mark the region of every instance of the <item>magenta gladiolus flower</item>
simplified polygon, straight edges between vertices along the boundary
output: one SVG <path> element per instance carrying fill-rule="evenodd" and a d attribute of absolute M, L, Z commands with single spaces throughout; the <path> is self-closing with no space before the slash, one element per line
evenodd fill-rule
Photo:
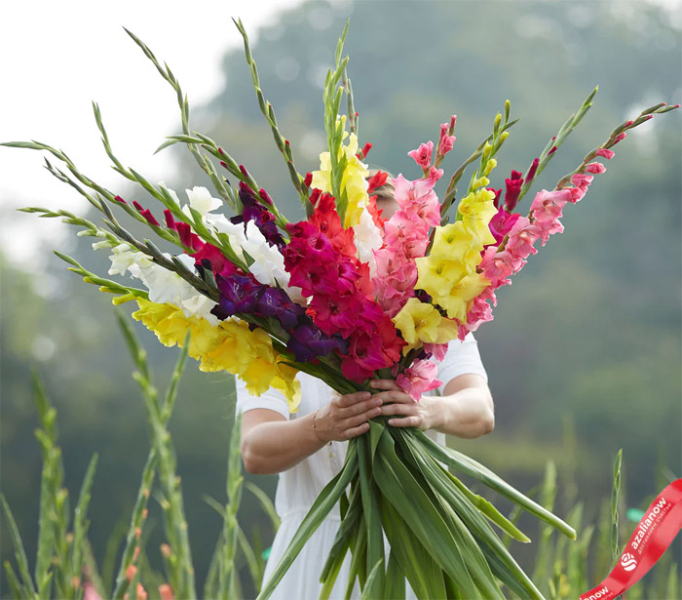
<path fill-rule="evenodd" d="M 417 359 L 410 368 L 406 369 L 404 373 L 399 375 L 396 379 L 397 385 L 415 401 L 419 401 L 423 394 L 440 386 L 442 382 L 436 378 L 437 372 L 437 364 L 431 361 Z"/>
<path fill-rule="evenodd" d="M 503 239 L 510 231 L 521 215 L 518 213 L 511 213 L 503 208 L 499 208 L 498 213 L 494 215 L 489 224 L 489 228 L 496 241 L 494 245 L 499 246 Z"/>
<path fill-rule="evenodd" d="M 431 163 L 432 154 L 433 148 L 433 142 L 429 140 L 429 142 L 421 144 L 418 149 L 412 151 L 408 153 L 408 156 L 412 157 L 419 166 L 423 169 L 428 169 Z"/>
<path fill-rule="evenodd" d="M 522 173 L 514 170 L 511 171 L 511 178 L 505 179 L 506 190 L 504 202 L 505 202 L 505 206 L 509 212 L 513 211 L 517 203 L 521 188 L 524 182 Z"/>

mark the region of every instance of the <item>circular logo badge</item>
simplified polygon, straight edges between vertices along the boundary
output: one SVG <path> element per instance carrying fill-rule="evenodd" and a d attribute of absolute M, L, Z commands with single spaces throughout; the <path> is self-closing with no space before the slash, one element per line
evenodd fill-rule
<path fill-rule="evenodd" d="M 623 569 L 629 572 L 635 569 L 637 565 L 637 562 L 633 555 L 629 553 L 625 553 L 622 557 L 620 562 Z"/>

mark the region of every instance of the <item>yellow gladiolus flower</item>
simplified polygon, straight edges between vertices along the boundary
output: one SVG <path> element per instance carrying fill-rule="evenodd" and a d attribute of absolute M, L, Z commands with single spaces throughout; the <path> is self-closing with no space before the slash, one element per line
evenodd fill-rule
<path fill-rule="evenodd" d="M 439 344 L 446 343 L 457 337 L 458 329 L 458 324 L 454 321 L 443 317 L 440 313 L 432 304 L 420 302 L 417 298 L 410 298 L 397 315 L 393 318 L 393 322 L 401 332 L 403 338 L 408 344 L 403 350 L 404 355 L 411 349 L 420 346 L 425 343 L 432 343 Z"/>
<path fill-rule="evenodd" d="M 344 219 L 344 228 L 355 227 L 359 222 L 363 211 L 367 205 L 368 199 L 366 178 L 369 174 L 367 167 L 356 155 L 358 151 L 358 143 L 357 136 L 353 133 L 349 134 L 344 131 L 343 139 L 348 140 L 346 145 L 342 143 L 339 154 L 340 160 L 344 155 L 347 161 L 340 187 L 340 193 L 346 192 L 348 202 Z M 331 193 L 331 164 L 330 155 L 328 151 L 320 154 L 320 170 L 313 172 L 311 187 L 320 189 L 321 191 Z M 345 130 L 345 116 L 340 119 Z"/>
<path fill-rule="evenodd" d="M 445 309 L 449 318 L 465 322 L 467 311 L 469 301 L 473 299 L 481 293 L 484 289 L 490 285 L 490 281 L 480 273 L 474 273 L 466 276 L 444 293 L 442 295 L 434 296 L 434 300 Z"/>
<path fill-rule="evenodd" d="M 285 393 L 291 413 L 296 411 L 301 399 L 300 383 L 295 380 L 296 370 L 278 362 L 279 354 L 273 349 L 271 338 L 263 329 L 250 330 L 246 322 L 233 319 L 222 321 L 217 326 L 200 317 L 186 317 L 180 308 L 167 304 L 157 304 L 141 298 L 136 298 L 139 309 L 131 315 L 149 329 L 155 332 L 161 343 L 167 346 L 182 345 L 189 330 L 190 334 L 189 356 L 201 361 L 200 370 L 207 372 L 225 370 L 243 379 L 250 393 L 260 395 L 271 386 Z"/>
<path fill-rule="evenodd" d="M 473 272 L 482 259 L 480 253 L 483 249 L 483 244 L 475 233 L 468 229 L 462 220 L 444 226 L 436 228 L 433 246 L 429 258 L 444 258 L 453 261 L 458 261 L 463 264 L 467 272 Z"/>

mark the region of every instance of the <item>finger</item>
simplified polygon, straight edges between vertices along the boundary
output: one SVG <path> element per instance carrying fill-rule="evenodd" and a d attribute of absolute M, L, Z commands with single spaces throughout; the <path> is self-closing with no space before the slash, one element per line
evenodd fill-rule
<path fill-rule="evenodd" d="M 364 401 L 370 398 L 372 393 L 363 391 L 344 395 L 338 398 L 336 402 L 337 406 L 342 408 L 346 408 L 355 404 L 358 402 Z"/>
<path fill-rule="evenodd" d="M 379 416 L 381 413 L 381 408 L 375 407 L 367 411 L 355 416 L 351 417 L 347 419 L 342 422 L 342 427 L 346 429 L 355 427 L 367 421 L 372 418 Z"/>
<path fill-rule="evenodd" d="M 387 391 L 378 392 L 374 397 L 381 400 L 383 404 L 390 403 L 388 402 L 407 404 L 414 404 L 414 400 L 410 396 L 404 392 L 400 390 L 391 390 Z"/>
<path fill-rule="evenodd" d="M 399 418 L 388 419 L 388 425 L 395 427 L 421 427 L 422 422 L 422 417 L 418 415 Z"/>
<path fill-rule="evenodd" d="M 363 401 L 359 402 L 347 408 L 342 409 L 342 413 L 344 417 L 348 418 L 354 416 L 364 413 L 374 408 L 382 405 L 383 403 L 382 399 L 375 396 Z"/>
<path fill-rule="evenodd" d="M 401 390 L 395 381 L 396 380 L 388 379 L 378 379 L 370 381 L 370 386 L 375 389 L 390 390 Z"/>
<path fill-rule="evenodd" d="M 365 433 L 370 429 L 369 423 L 366 422 L 358 426 L 348 429 L 343 432 L 344 439 L 350 439 L 356 437 Z"/>
<path fill-rule="evenodd" d="M 388 404 L 381 407 L 380 410 L 382 416 L 393 416 L 398 415 L 405 416 L 409 416 L 418 414 L 418 407 L 413 405 L 395 403 L 397 404 Z"/>

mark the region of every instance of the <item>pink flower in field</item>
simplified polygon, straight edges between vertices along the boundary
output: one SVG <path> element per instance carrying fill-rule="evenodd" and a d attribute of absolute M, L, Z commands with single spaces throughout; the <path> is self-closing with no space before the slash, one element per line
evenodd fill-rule
<path fill-rule="evenodd" d="M 404 373 L 399 375 L 396 379 L 397 385 L 415 401 L 419 401 L 422 395 L 426 392 L 436 388 L 443 383 L 436 378 L 437 372 L 437 364 L 431 361 L 418 359 Z"/>
<path fill-rule="evenodd" d="M 163 584 L 159 586 L 159 593 L 162 600 L 174 600 L 174 593 L 171 586 L 168 584 Z"/>
<path fill-rule="evenodd" d="M 605 166 L 601 163 L 597 162 L 591 162 L 585 168 L 585 172 L 593 174 L 603 174 L 606 170 Z"/>
<path fill-rule="evenodd" d="M 86 581 L 84 585 L 83 600 L 102 600 L 101 596 L 98 593 L 96 589 L 93 584 L 88 581 Z"/>
<path fill-rule="evenodd" d="M 426 144 L 422 143 L 419 148 L 408 153 L 408 156 L 412 157 L 416 162 L 422 169 L 428 169 L 431 163 L 432 154 L 433 148 L 433 142 L 429 140 Z"/>
<path fill-rule="evenodd" d="M 599 148 L 596 153 L 596 155 L 605 158 L 609 160 L 613 158 L 615 156 L 615 152 L 611 150 L 603 148 Z"/>

